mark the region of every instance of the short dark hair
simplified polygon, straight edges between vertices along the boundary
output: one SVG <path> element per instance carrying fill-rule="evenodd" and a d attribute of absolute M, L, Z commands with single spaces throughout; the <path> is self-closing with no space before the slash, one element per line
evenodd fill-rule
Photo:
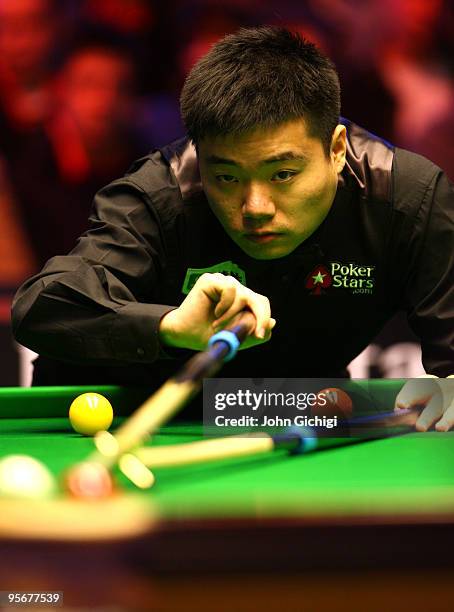
<path fill-rule="evenodd" d="M 332 134 L 339 121 L 340 109 L 340 92 L 339 79 L 333 63 L 311 43 L 295 33 L 283 28 L 263 26 L 255 28 L 243 28 L 215 43 L 209 52 L 197 62 L 189 74 L 183 87 L 180 101 L 182 117 L 189 135 L 196 144 L 206 136 L 246 132 L 256 127 L 271 127 L 292 119 L 305 118 L 311 134 L 321 139 L 326 152 L 329 151 Z"/>

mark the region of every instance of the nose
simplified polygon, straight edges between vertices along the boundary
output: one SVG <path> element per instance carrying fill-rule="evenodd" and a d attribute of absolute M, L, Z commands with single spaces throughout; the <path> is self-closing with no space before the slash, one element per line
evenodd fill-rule
<path fill-rule="evenodd" d="M 256 183 L 250 183 L 244 195 L 242 207 L 242 212 L 244 220 L 258 220 L 256 221 L 271 219 L 275 213 L 275 206 L 266 187 Z"/>

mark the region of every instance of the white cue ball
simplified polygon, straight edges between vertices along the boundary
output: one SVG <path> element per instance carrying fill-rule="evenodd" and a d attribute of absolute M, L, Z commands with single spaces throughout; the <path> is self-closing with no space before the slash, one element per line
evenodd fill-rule
<path fill-rule="evenodd" d="M 10 455 L 0 460 L 0 496 L 12 498 L 31 499 L 35 499 L 48 497 L 54 494 L 56 490 L 56 480 L 44 464 L 30 456 L 24 455 Z"/>

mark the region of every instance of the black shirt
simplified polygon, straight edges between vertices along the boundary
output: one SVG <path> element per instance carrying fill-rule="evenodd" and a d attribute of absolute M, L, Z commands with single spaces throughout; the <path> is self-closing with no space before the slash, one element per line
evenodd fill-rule
<path fill-rule="evenodd" d="M 195 150 L 185 138 L 136 162 L 127 175 L 101 190 L 95 198 L 89 229 L 68 256 L 52 258 L 40 273 L 20 287 L 13 306 L 13 324 L 16 340 L 43 355 L 58 360 L 56 379 L 42 379 L 47 383 L 150 383 L 170 376 L 186 356 L 186 350 L 169 355 L 160 345 L 157 332 L 161 316 L 184 299 L 182 289 L 192 270 L 202 270 L 224 262 L 224 269 L 242 270 L 248 287 L 269 297 L 277 325 L 270 342 L 241 352 L 223 368 L 222 376 L 273 377 L 332 377 L 345 375 L 347 364 L 365 348 L 395 311 L 404 309 L 410 325 L 420 339 L 425 370 L 441 377 L 454 373 L 454 196 L 452 187 L 441 169 L 422 157 L 395 147 L 345 120 L 348 134 L 347 160 L 330 213 L 313 235 L 290 254 L 278 260 L 260 261 L 248 257 L 228 237 L 209 208 L 200 183 Z"/>

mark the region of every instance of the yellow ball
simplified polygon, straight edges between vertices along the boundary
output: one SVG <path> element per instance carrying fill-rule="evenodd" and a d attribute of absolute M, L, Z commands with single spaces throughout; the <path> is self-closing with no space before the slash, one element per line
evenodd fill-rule
<path fill-rule="evenodd" d="M 69 410 L 69 417 L 71 424 L 75 431 L 81 434 L 90 436 L 95 434 L 99 431 L 107 430 L 113 422 L 113 408 L 109 401 L 103 396 L 97 393 L 91 392 L 85 393 L 77 397 L 72 403 Z"/>

